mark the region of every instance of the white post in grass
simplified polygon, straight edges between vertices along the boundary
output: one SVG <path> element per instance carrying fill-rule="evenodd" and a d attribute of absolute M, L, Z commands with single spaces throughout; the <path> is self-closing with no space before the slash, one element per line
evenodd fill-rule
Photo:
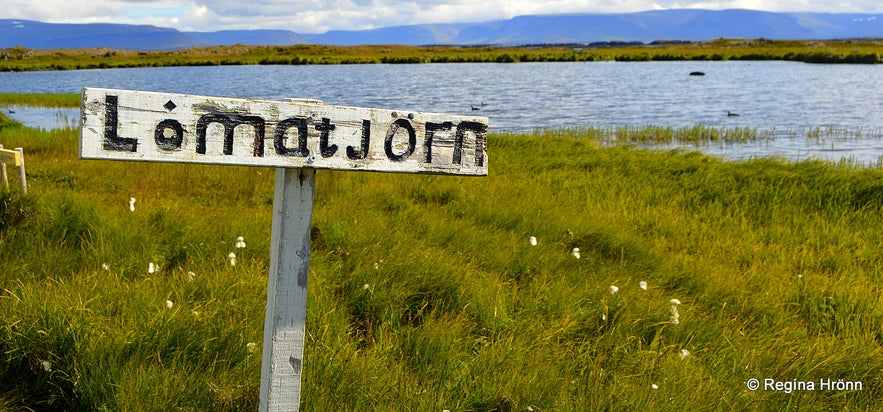
<path fill-rule="evenodd" d="M 1 160 L 0 158 L 0 179 L 2 179 L 6 188 L 9 188 L 8 179 L 6 165 L 2 158 Z M 0 145 L 0 151 L 4 150 L 3 149 L 3 145 L 1 143 Z"/>
<path fill-rule="evenodd" d="M 27 186 L 25 166 L 24 159 L 24 153 L 23 148 L 19 147 L 14 149 L 19 153 L 18 159 L 19 158 L 18 168 L 19 176 L 19 182 L 21 187 L 24 194 L 27 194 Z"/>
<path fill-rule="evenodd" d="M 260 411 L 289 412 L 298 411 L 301 391 L 310 251 L 310 230 L 316 169 L 477 176 L 487 176 L 486 142 L 488 118 L 475 116 L 464 116 L 327 105 L 315 100 L 293 99 L 282 102 L 120 90 L 87 88 L 82 91 L 80 158 L 92 159 L 238 165 L 276 167 L 276 174 L 270 252 L 270 263 L 264 331 L 260 393 Z"/>
<path fill-rule="evenodd" d="M 305 334 L 307 291 L 310 257 L 310 229 L 315 181 L 315 169 L 300 169 L 277 168 L 274 197 L 271 240 L 270 272 L 269 276 L 265 319 L 260 396 L 260 411 L 295 411 L 299 410 L 303 364 L 303 349 Z"/>

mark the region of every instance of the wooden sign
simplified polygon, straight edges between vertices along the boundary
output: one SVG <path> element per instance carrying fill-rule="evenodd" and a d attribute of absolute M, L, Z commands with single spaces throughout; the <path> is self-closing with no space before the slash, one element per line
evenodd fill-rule
<path fill-rule="evenodd" d="M 85 88 L 83 92 L 80 158 L 99 159 L 220 164 L 301 168 L 465 175 L 486 175 L 488 163 L 486 148 L 488 121 L 485 117 L 452 115 L 326 105 L 312 101 L 270 101 L 121 90 Z"/>
<path fill-rule="evenodd" d="M 0 163 L 9 164 L 18 168 L 21 164 L 21 153 L 17 150 L 12 150 L 4 149 L 0 148 Z"/>
<path fill-rule="evenodd" d="M 316 169 L 445 174 L 487 176 L 488 164 L 486 149 L 488 119 L 483 117 L 451 115 L 325 105 L 321 102 L 301 100 L 279 102 L 132 91 L 87 88 L 83 90 L 80 158 L 94 159 L 221 164 L 276 167 L 270 251 L 270 268 L 265 319 L 259 411 L 299 411 L 310 253 L 310 231 Z"/>
<path fill-rule="evenodd" d="M 18 168 L 19 183 L 22 189 L 23 193 L 27 194 L 27 185 L 24 161 L 23 148 L 15 148 L 15 150 L 4 149 L 2 144 L 0 146 L 0 180 L 4 181 L 4 186 L 8 188 L 8 178 L 6 165 L 9 164 Z"/>

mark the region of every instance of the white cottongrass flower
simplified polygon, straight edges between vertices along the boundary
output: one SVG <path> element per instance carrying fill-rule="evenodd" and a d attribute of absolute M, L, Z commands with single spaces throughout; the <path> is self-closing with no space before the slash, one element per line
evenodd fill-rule
<path fill-rule="evenodd" d="M 50 372 L 52 369 L 52 364 L 51 362 L 47 360 L 48 361 L 43 361 L 42 360 L 41 365 L 45 372 Z"/>
<path fill-rule="evenodd" d="M 102 263 L 102 269 L 109 272 L 110 268 L 109 264 L 105 263 Z"/>
<path fill-rule="evenodd" d="M 172 309 L 174 305 L 174 302 L 171 300 L 167 300 L 165 303 L 166 308 L 168 309 Z"/>
<path fill-rule="evenodd" d="M 132 197 L 129 200 L 129 210 L 134 213 L 135 209 L 136 198 Z"/>
<path fill-rule="evenodd" d="M 244 237 L 240 236 L 236 238 L 235 247 L 238 249 L 245 248 L 246 246 L 246 244 L 244 240 Z"/>
<path fill-rule="evenodd" d="M 577 259 L 581 259 L 580 250 L 578 247 L 574 247 L 571 252 L 571 254 Z"/>
<path fill-rule="evenodd" d="M 617 286 L 613 285 L 612 284 L 609 288 L 610 295 L 611 294 L 615 294 L 617 293 L 619 289 Z"/>
<path fill-rule="evenodd" d="M 657 390 L 659 388 L 657 384 L 653 383 L 655 384 L 651 384 L 651 388 L 655 390 Z"/>
<path fill-rule="evenodd" d="M 250 353 L 254 353 L 257 349 L 257 344 L 254 342 L 248 342 L 246 345 L 247 352 Z"/>
<path fill-rule="evenodd" d="M 231 252 L 228 256 L 229 263 L 231 266 L 235 266 L 237 262 L 235 253 Z"/>
<path fill-rule="evenodd" d="M 648 283 L 645 281 L 640 281 L 639 284 L 639 286 L 641 289 L 646 291 L 648 288 Z"/>
<path fill-rule="evenodd" d="M 368 290 L 370 288 L 370 284 L 367 284 L 367 283 L 363 285 L 363 289 L 366 290 Z"/>
<path fill-rule="evenodd" d="M 151 274 L 155 273 L 157 269 L 157 266 L 152 262 L 150 262 L 148 266 L 148 273 Z"/>
<path fill-rule="evenodd" d="M 679 356 L 681 360 L 685 360 L 686 358 L 690 356 L 690 352 L 686 349 L 681 349 L 679 352 Z"/>
<path fill-rule="evenodd" d="M 681 303 L 682 302 L 677 299 L 671 299 L 669 303 L 670 303 L 671 316 L 670 321 L 671 319 L 671 323 L 676 325 L 679 324 L 679 318 L 678 307 Z"/>
<path fill-rule="evenodd" d="M 537 238 L 535 236 L 531 236 L 529 239 L 529 243 L 533 246 L 536 246 L 537 244 Z"/>
<path fill-rule="evenodd" d="M 194 272 L 190 271 L 188 271 L 187 275 L 188 281 L 192 281 L 195 279 L 196 275 Z"/>

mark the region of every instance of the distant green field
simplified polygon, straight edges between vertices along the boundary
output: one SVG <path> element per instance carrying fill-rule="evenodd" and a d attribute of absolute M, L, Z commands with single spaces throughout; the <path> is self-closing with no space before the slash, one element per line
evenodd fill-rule
<path fill-rule="evenodd" d="M 240 65 L 265 64 L 270 65 L 337 64 L 398 64 L 492 62 L 502 63 L 525 62 L 598 61 L 737 60 L 786 60 L 813 63 L 847 63 L 874 64 L 882 62 L 883 40 L 789 41 L 761 39 L 721 39 L 707 42 L 608 47 L 590 47 L 577 45 L 500 47 L 412 46 L 385 45 L 357 46 L 294 45 L 290 46 L 225 46 L 187 49 L 172 51 L 147 51 L 99 49 L 76 49 L 36 50 L 17 47 L 0 50 L 6 58 L 0 61 L 0 71 L 61 70 L 142 67 Z"/>
<path fill-rule="evenodd" d="M 883 396 L 883 301 L 881 297 L 883 202 L 883 170 L 817 161 L 790 162 L 772 159 L 730 162 L 695 152 L 642 150 L 626 145 L 602 145 L 589 131 L 547 131 L 530 134 L 490 134 L 488 178 L 319 171 L 317 175 L 302 401 L 302 410 L 463 411 L 720 410 L 874 410 Z M 77 160 L 77 130 L 40 131 L 0 118 L 0 145 L 25 148 L 30 193 L 0 190 L 0 410 L 154 411 L 185 410 L 241 411 L 257 409 L 274 172 L 265 168 Z M 235 248 L 237 236 L 245 237 L 246 248 Z M 748 389 L 751 378 L 759 379 L 759 390 Z M 671 299 L 678 299 L 676 323 Z"/>

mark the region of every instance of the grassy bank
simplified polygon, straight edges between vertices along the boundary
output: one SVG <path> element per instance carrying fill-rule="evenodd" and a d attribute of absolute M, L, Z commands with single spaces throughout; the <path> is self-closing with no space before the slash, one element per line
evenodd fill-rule
<path fill-rule="evenodd" d="M 809 162 L 791 163 L 775 160 L 726 162 L 697 153 L 648 151 L 602 144 L 578 131 L 489 136 L 490 177 L 472 178 L 321 171 L 318 175 L 313 224 L 303 410 L 527 411 L 797 409 L 801 410 L 872 409 L 883 395 L 883 302 L 880 298 L 883 171 Z M 0 124 L 0 144 L 25 148 L 30 193 L 0 192 L 0 410 L 253 410 L 257 408 L 273 185 L 271 169 L 77 160 L 77 131 L 37 131 L 6 122 Z M 815 390 L 747 390 L 749 378 L 815 382 Z M 861 382 L 861 391 L 820 389 L 825 379 Z M 679 299 L 678 324 L 672 323 L 671 299 Z M 247 248 L 235 248 L 236 237 L 244 236 Z"/>
<path fill-rule="evenodd" d="M 33 50 L 19 47 L 0 50 L 6 58 L 0 61 L 0 71 L 62 70 L 143 67 L 270 64 L 294 65 L 311 64 L 390 64 L 488 62 L 508 63 L 515 62 L 692 60 L 785 60 L 815 63 L 854 63 L 873 64 L 882 62 L 883 40 L 806 41 L 742 40 L 720 40 L 684 44 L 630 45 L 615 47 L 590 47 L 579 45 L 527 47 L 509 47 L 399 46 L 395 45 L 351 46 L 298 45 L 288 46 L 226 46 L 168 51 L 147 51 L 96 49 Z"/>
<path fill-rule="evenodd" d="M 62 94 L 48 94 L 26 93 L 0 93 L 0 104 L 5 106 L 10 105 L 33 106 L 39 107 L 64 108 L 79 107 L 81 103 L 81 95 L 76 93 Z"/>

